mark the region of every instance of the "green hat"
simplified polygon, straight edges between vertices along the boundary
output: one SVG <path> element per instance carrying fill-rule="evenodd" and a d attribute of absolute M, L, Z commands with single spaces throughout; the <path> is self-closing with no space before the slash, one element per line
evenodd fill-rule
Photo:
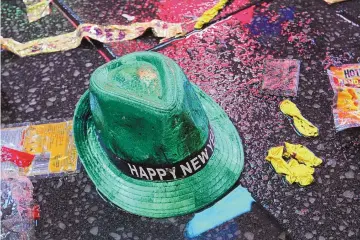
<path fill-rule="evenodd" d="M 74 137 L 79 156 L 89 176 L 99 191 L 109 200 L 126 211 L 143 216 L 158 218 L 169 217 L 187 214 L 205 207 L 224 195 L 237 182 L 243 167 L 243 149 L 239 135 L 226 114 L 212 99 L 196 86 L 190 83 L 180 67 L 172 60 L 158 53 L 150 52 L 136 52 L 112 61 L 98 68 L 92 75 L 90 81 L 90 89 L 82 96 L 77 105 L 74 118 Z"/>

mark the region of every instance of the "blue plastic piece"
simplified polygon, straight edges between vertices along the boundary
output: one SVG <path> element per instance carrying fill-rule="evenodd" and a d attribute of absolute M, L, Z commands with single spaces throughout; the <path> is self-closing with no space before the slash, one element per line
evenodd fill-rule
<path fill-rule="evenodd" d="M 254 201 L 251 195 L 246 188 L 239 186 L 222 199 L 209 208 L 195 214 L 194 218 L 187 224 L 185 231 L 185 237 L 190 238 L 196 237 L 205 232 L 220 225 L 225 222 L 234 218 L 251 210 L 251 206 Z"/>

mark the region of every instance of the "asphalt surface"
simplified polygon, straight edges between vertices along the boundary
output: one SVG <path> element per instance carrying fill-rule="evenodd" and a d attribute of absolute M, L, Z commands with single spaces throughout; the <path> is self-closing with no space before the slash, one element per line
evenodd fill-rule
<path fill-rule="evenodd" d="M 353 0 L 329 6 L 321 0 L 315 1 L 298 0 L 272 1 L 235 14 L 230 14 L 244 6 L 246 2 L 234 0 L 220 13 L 215 22 L 202 31 L 164 45 L 156 50 L 174 59 L 183 69 L 190 81 L 196 83 L 223 107 L 237 128 L 245 146 L 245 167 L 238 183 L 250 190 L 257 202 L 249 213 L 243 215 L 201 235 L 199 239 L 353 239 L 360 239 L 360 176 L 359 172 L 360 152 L 360 127 L 336 133 L 331 111 L 333 94 L 326 71 L 330 64 L 360 63 L 360 0 Z M 193 215 L 159 220 L 135 216 L 125 212 L 103 200 L 83 170 L 74 176 L 33 180 L 35 197 L 41 206 L 41 218 L 36 229 L 36 239 L 184 239 L 184 227 Z M 84 41 L 80 47 L 70 51 L 20 58 L 8 52 L 2 52 L 1 59 L 2 86 L 1 91 L 2 125 L 8 124 L 72 118 L 76 102 L 88 87 L 90 74 L 105 61 L 92 45 Z M 89 22 L 101 24 L 126 24 L 130 23 L 122 14 L 136 16 L 134 21 L 146 21 L 155 18 L 176 22 L 197 16 L 215 1 L 193 1 L 187 4 L 174 3 L 164 4 L 154 1 L 74 1 L 66 0 L 63 4 L 68 7 L 79 22 Z M 312 139 L 300 137 L 294 131 L 289 122 L 279 111 L 278 103 L 285 98 L 269 96 L 261 93 L 257 80 L 261 79 L 263 62 L 268 58 L 280 58 L 297 59 L 301 61 L 298 95 L 290 100 L 296 103 L 304 115 L 320 129 L 320 136 Z M 269 148 L 285 141 L 303 144 L 324 160 L 324 164 L 316 169 L 314 183 L 306 188 L 288 184 L 264 159 Z M 24 6 L 21 1 L 2 1 L 1 35 L 21 42 L 71 31 L 75 28 L 54 6 L 52 14 L 34 23 L 27 23 Z M 114 56 L 120 56 L 128 52 L 153 49 L 159 40 L 148 34 L 136 40 L 106 46 Z"/>

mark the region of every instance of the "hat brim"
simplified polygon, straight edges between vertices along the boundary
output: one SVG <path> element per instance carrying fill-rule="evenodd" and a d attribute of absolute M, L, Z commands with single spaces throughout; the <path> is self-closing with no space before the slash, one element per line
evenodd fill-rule
<path fill-rule="evenodd" d="M 150 181 L 131 178 L 117 169 L 100 145 L 95 132 L 95 125 L 91 116 L 89 97 L 89 90 L 81 97 L 75 111 L 73 126 L 75 142 L 79 156 L 89 176 L 98 190 L 110 201 L 121 208 L 134 214 L 148 217 L 159 218 L 170 217 L 188 214 L 205 207 L 224 195 L 237 181 L 243 168 L 244 158 L 242 143 L 237 131 L 227 115 L 219 105 L 199 88 L 193 84 L 194 89 L 207 115 L 215 136 L 215 148 L 213 154 L 204 168 L 197 173 L 186 178 L 172 181 Z"/>

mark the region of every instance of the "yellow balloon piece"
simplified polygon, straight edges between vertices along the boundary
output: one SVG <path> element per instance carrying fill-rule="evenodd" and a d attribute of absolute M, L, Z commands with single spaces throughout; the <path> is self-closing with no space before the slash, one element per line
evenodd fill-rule
<path fill-rule="evenodd" d="M 266 160 L 271 163 L 276 173 L 285 175 L 285 178 L 290 184 L 297 183 L 302 186 L 306 186 L 310 184 L 314 181 L 313 172 L 314 174 L 314 168 L 311 166 L 317 166 L 321 164 L 322 160 L 314 155 L 310 150 L 303 146 L 299 144 L 296 145 L 285 142 L 286 150 L 284 153 L 284 146 L 279 146 L 270 148 L 267 155 Z M 288 163 L 284 160 L 283 156 L 292 157 Z M 299 162 L 304 163 L 306 164 L 300 164 Z"/>
<path fill-rule="evenodd" d="M 316 157 L 314 153 L 304 146 L 299 144 L 293 144 L 285 142 L 286 153 L 287 153 L 298 161 L 307 165 L 308 166 L 317 166 L 321 164 L 322 162 L 322 160 L 320 158 Z"/>
<path fill-rule="evenodd" d="M 314 178 L 312 174 L 314 173 L 314 168 L 307 166 L 303 164 L 299 164 L 295 159 L 291 159 L 288 164 L 288 168 L 290 169 L 290 174 L 286 175 L 285 179 L 291 184 L 295 182 L 299 183 L 302 186 L 306 186 L 311 184 L 314 180 Z"/>
<path fill-rule="evenodd" d="M 283 146 L 279 146 L 277 147 L 272 147 L 268 152 L 268 154 L 266 158 L 272 165 L 275 170 L 278 174 L 285 174 L 285 175 L 290 173 L 287 162 L 282 158 L 284 148 Z"/>
<path fill-rule="evenodd" d="M 302 135 L 308 137 L 314 137 L 319 135 L 317 127 L 313 125 L 313 124 L 303 117 L 300 111 L 294 103 L 289 100 L 285 100 L 280 103 L 280 109 L 284 114 L 289 116 L 293 118 L 294 125 L 298 132 Z"/>
<path fill-rule="evenodd" d="M 209 9 L 206 11 L 198 18 L 196 23 L 194 27 L 196 29 L 201 29 L 203 26 L 205 24 L 212 20 L 224 6 L 228 1 L 229 0 L 220 0 L 215 6 L 210 9 Z"/>

